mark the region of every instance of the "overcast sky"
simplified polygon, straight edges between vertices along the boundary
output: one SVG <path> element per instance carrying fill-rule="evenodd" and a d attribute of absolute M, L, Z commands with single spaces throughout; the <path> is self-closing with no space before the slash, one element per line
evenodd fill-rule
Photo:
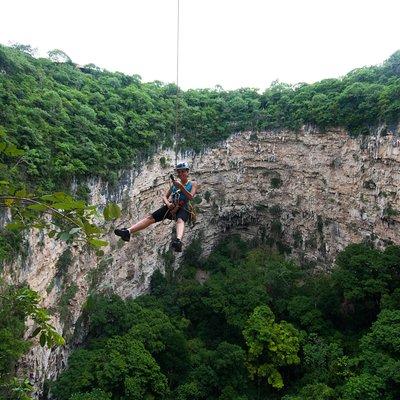
<path fill-rule="evenodd" d="M 400 4 L 397 0 L 180 0 L 180 64 L 179 83 L 182 88 L 205 88 L 220 85 L 225 89 L 251 87 L 263 90 L 274 80 L 291 83 L 312 82 L 331 77 L 340 77 L 356 67 L 379 64 L 400 48 L 400 31 L 399 26 Z M 144 81 L 159 80 L 165 82 L 176 82 L 176 56 L 177 0 L 1 0 L 0 43 L 20 42 L 38 48 L 43 56 L 49 50 L 57 48 L 63 50 L 78 64 L 93 63 L 108 70 L 141 75 Z"/>

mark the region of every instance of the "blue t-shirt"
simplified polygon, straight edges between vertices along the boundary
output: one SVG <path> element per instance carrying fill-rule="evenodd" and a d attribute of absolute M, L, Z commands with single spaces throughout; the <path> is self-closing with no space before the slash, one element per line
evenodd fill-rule
<path fill-rule="evenodd" d="M 182 191 L 174 186 L 172 186 L 172 197 L 174 202 L 185 203 L 189 202 L 187 197 Z M 188 192 L 191 192 L 192 188 L 192 182 L 190 181 L 186 183 L 185 188 Z"/>

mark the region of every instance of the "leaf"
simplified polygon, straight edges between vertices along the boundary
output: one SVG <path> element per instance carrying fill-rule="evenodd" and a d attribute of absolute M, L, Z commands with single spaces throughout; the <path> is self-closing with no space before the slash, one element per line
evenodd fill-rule
<path fill-rule="evenodd" d="M 108 203 L 103 212 L 104 218 L 108 221 L 119 218 L 121 215 L 121 211 L 119 207 L 116 203 Z"/>
<path fill-rule="evenodd" d="M 36 336 L 41 332 L 41 328 L 39 327 L 37 327 L 33 332 L 31 335 L 31 339 L 32 338 Z"/>
<path fill-rule="evenodd" d="M 56 203 L 52 204 L 52 207 L 58 209 L 66 211 L 75 209 L 76 207 L 74 203 L 72 202 L 65 202 L 61 203 Z"/>
<path fill-rule="evenodd" d="M 15 201 L 14 199 L 6 198 L 4 201 L 4 202 L 7 207 L 11 207 L 13 205 Z"/>
<path fill-rule="evenodd" d="M 95 234 L 99 234 L 103 231 L 100 228 L 85 221 L 83 229 L 84 227 L 85 234 L 90 235 Z"/>
<path fill-rule="evenodd" d="M 53 202 L 57 202 L 61 203 L 61 202 L 73 200 L 71 196 L 68 195 L 63 192 L 54 192 L 56 193 L 41 196 L 41 199 L 47 201 Z"/>
<path fill-rule="evenodd" d="M 9 181 L 3 180 L 1 180 L 0 183 L 0 185 L 9 185 L 10 184 Z"/>
<path fill-rule="evenodd" d="M 18 190 L 15 194 L 16 197 L 24 198 L 28 196 L 27 191 L 25 189 L 22 189 Z"/>
<path fill-rule="evenodd" d="M 23 223 L 19 221 L 16 221 L 9 223 L 6 225 L 6 229 L 10 231 L 19 231 L 23 229 L 24 227 Z"/>
<path fill-rule="evenodd" d="M 54 208 L 58 208 L 66 210 L 73 210 L 71 209 L 79 210 L 83 210 L 85 207 L 85 203 L 82 201 L 76 201 L 71 198 L 72 199 L 66 199 L 62 202 L 58 202 L 52 205 Z"/>
<path fill-rule="evenodd" d="M 40 197 L 41 200 L 48 201 L 57 201 L 57 200 L 54 195 L 44 195 Z"/>
<path fill-rule="evenodd" d="M 32 204 L 28 206 L 27 207 L 27 208 L 35 211 L 44 211 L 48 209 L 49 208 L 42 204 Z"/>
<path fill-rule="evenodd" d="M 73 235 L 81 231 L 81 228 L 77 227 L 73 228 L 69 231 L 70 236 L 71 235 Z"/>
<path fill-rule="evenodd" d="M 57 231 L 53 230 L 51 230 L 48 235 L 51 239 L 52 238 L 56 235 Z"/>
<path fill-rule="evenodd" d="M 85 202 L 80 200 L 81 201 L 74 201 L 75 207 L 77 209 L 85 209 L 86 205 Z"/>
<path fill-rule="evenodd" d="M 14 157 L 16 157 L 21 156 L 25 154 L 25 151 L 16 147 L 14 144 L 7 144 L 6 148 L 4 149 L 4 153 L 9 156 Z"/>
<path fill-rule="evenodd" d="M 58 239 L 62 240 L 63 241 L 68 241 L 70 238 L 70 236 L 68 232 L 63 232 L 58 235 Z"/>
<path fill-rule="evenodd" d="M 37 222 L 32 225 L 32 227 L 36 228 L 37 229 L 43 229 L 47 227 L 45 226 L 47 226 L 45 222 L 38 220 Z"/>
<path fill-rule="evenodd" d="M 45 346 L 47 338 L 46 339 L 46 334 L 44 333 L 42 333 L 40 337 L 40 344 L 43 348 Z"/>
<path fill-rule="evenodd" d="M 56 192 L 52 194 L 54 195 L 53 196 L 59 201 L 67 200 L 71 200 L 72 198 L 71 196 L 63 192 Z"/>
<path fill-rule="evenodd" d="M 105 252 L 102 250 L 97 250 L 95 254 L 96 254 L 97 257 L 100 257 L 104 256 Z"/>
<path fill-rule="evenodd" d="M 65 344 L 65 340 L 61 335 L 56 332 L 54 332 L 54 335 L 53 340 L 55 343 L 55 344 L 59 345 L 63 345 Z"/>
<path fill-rule="evenodd" d="M 109 242 L 101 240 L 92 238 L 87 240 L 89 241 L 88 242 L 94 246 L 97 247 L 107 246 Z"/>

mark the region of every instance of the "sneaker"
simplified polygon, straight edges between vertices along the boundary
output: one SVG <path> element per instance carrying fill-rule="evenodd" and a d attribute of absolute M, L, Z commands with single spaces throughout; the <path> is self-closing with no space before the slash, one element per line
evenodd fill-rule
<path fill-rule="evenodd" d="M 128 229 L 127 228 L 123 228 L 121 229 L 115 229 L 114 231 L 115 235 L 120 236 L 123 241 L 129 242 L 130 240 L 131 235 Z"/>
<path fill-rule="evenodd" d="M 171 246 L 176 252 L 182 252 L 182 243 L 180 239 L 177 238 L 173 240 Z"/>

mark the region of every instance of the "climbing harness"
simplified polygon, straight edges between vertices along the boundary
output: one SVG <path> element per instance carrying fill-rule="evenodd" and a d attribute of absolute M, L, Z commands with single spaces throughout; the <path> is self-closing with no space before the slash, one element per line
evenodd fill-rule
<path fill-rule="evenodd" d="M 166 219 L 168 212 L 170 212 L 176 222 L 176 216 L 180 208 L 182 208 L 189 213 L 189 217 L 187 222 L 192 226 L 194 226 L 197 220 L 197 216 L 195 208 L 192 204 L 190 200 L 182 200 L 181 197 L 182 193 L 180 189 L 175 189 L 175 191 L 173 186 L 171 195 L 172 201 L 175 206 L 173 210 L 168 209 L 164 215 L 162 222 Z M 192 181 L 188 181 L 185 186 L 186 187 Z M 169 224 L 172 220 L 169 220 L 168 223 Z"/>
<path fill-rule="evenodd" d="M 191 202 L 188 202 L 188 206 L 189 218 L 188 223 L 193 227 L 196 223 L 197 219 L 197 215 L 195 207 L 193 206 Z"/>

